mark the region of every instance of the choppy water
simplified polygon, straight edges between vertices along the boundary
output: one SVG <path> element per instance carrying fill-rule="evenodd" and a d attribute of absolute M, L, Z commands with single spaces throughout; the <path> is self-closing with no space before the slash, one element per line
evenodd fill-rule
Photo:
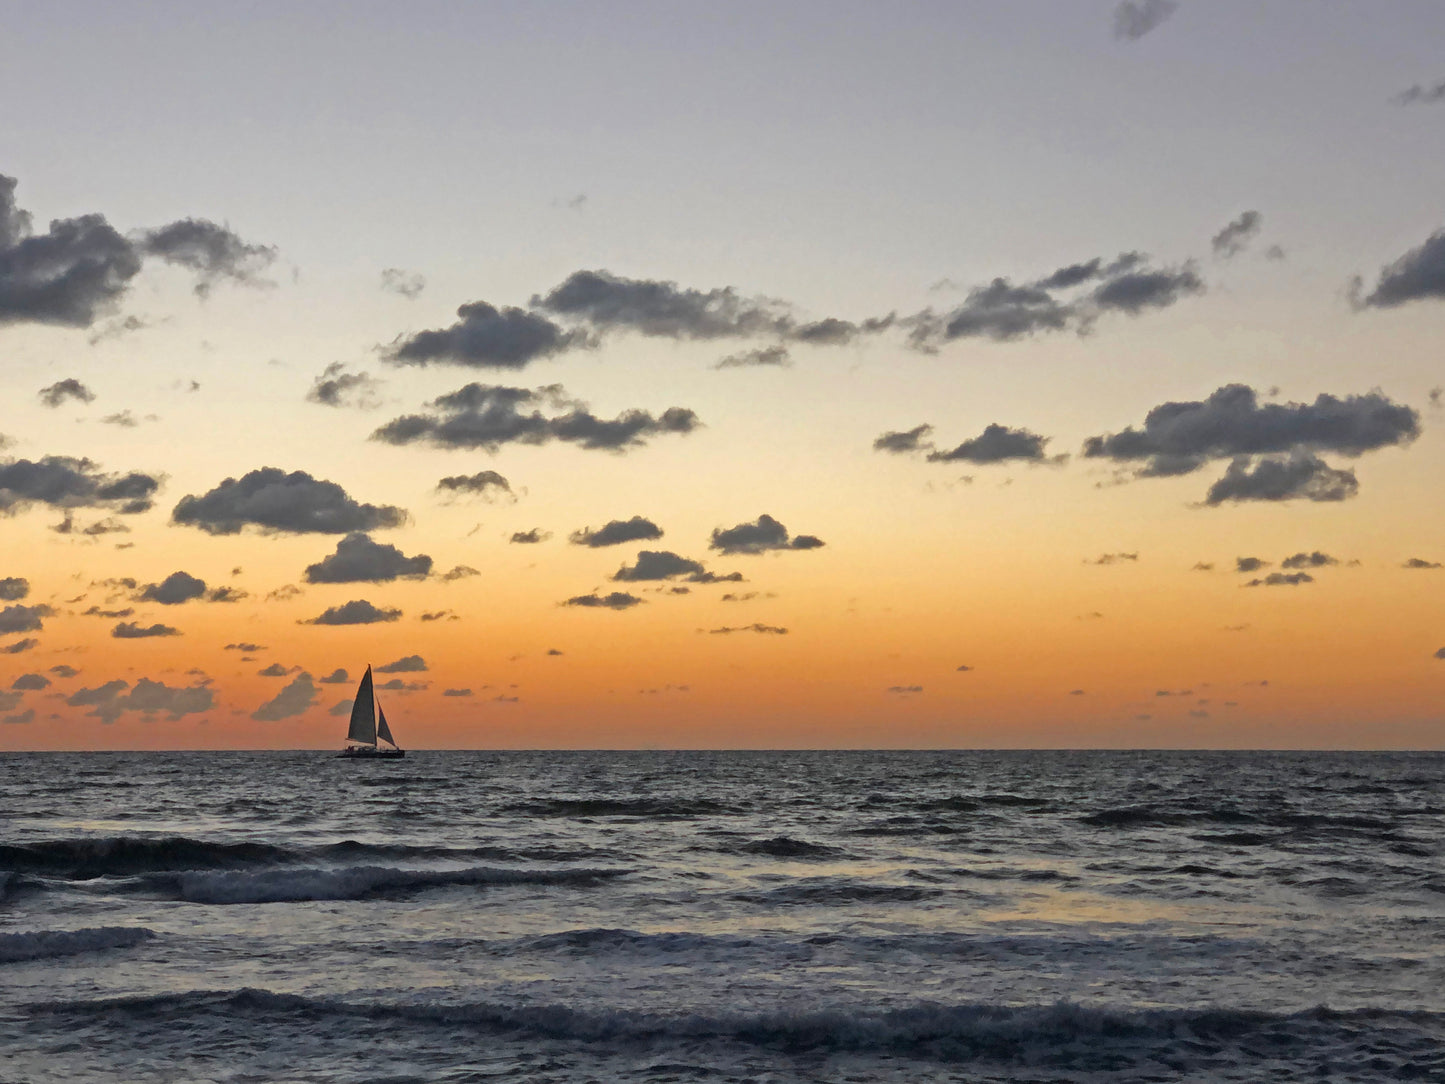
<path fill-rule="evenodd" d="M 350 763 L 314 753 L 13 755 L 0 757 L 0 1081 L 1195 1081 L 1274 1080 L 1445 1081 L 1445 755 L 1117 753 L 417 753 L 400 762 Z"/>

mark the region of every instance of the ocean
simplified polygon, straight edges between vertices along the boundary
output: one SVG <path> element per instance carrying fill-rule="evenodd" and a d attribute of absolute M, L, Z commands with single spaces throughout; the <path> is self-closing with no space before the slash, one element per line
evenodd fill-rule
<path fill-rule="evenodd" d="M 1445 754 L 1153 752 L 416 752 L 399 762 L 346 762 L 321 752 L 12 754 L 0 756 L 0 1082 L 804 1081 L 841 1082 L 1445 1081 Z"/>

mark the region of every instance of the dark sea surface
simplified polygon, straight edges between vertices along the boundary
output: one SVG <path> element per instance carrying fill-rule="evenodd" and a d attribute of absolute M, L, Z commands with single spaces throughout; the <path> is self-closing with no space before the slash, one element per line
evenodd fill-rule
<path fill-rule="evenodd" d="M 1030 1081 L 1445 1081 L 1445 754 L 1165 753 L 1139 752 L 489 753 L 418 751 L 399 762 L 351 763 L 320 753 L 36 754 L 0 756 L 0 1081 Z"/>

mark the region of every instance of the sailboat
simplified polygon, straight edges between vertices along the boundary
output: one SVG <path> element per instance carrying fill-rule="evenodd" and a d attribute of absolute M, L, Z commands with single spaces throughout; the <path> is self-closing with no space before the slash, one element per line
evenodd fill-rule
<path fill-rule="evenodd" d="M 338 756 L 345 758 L 402 758 L 406 752 L 396 744 L 383 711 L 375 698 L 371 668 L 369 664 L 357 690 L 352 708 L 347 736 L 347 746 Z"/>

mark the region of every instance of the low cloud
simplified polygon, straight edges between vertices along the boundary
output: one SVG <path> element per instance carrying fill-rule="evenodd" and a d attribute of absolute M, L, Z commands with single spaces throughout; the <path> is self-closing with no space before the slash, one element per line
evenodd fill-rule
<path fill-rule="evenodd" d="M 316 679 L 323 684 L 345 684 L 349 683 L 349 679 L 348 672 L 344 669 L 338 668 L 329 675 Z"/>
<path fill-rule="evenodd" d="M 920 694 L 924 691 L 922 685 L 914 685 L 902 686 L 896 685 L 888 687 L 885 691 L 890 694 L 906 696 Z"/>
<path fill-rule="evenodd" d="M 126 680 L 115 679 L 95 688 L 82 688 L 64 699 L 67 706 L 92 708 L 87 714 L 108 724 L 114 722 L 126 713 L 134 712 L 148 718 L 163 714 L 173 722 L 187 715 L 207 712 L 214 707 L 214 694 L 204 683 L 187 687 L 171 687 L 163 683 L 142 677 L 132 689 Z"/>
<path fill-rule="evenodd" d="M 1305 572 L 1273 572 L 1262 578 L 1257 578 L 1249 581 L 1241 586 L 1250 587 L 1298 586 L 1315 582 L 1313 577 Z"/>
<path fill-rule="evenodd" d="M 380 382 L 365 372 L 348 372 L 342 363 L 330 363 L 314 381 L 306 396 L 307 401 L 326 406 L 369 409 L 380 405 L 378 394 Z"/>
<path fill-rule="evenodd" d="M 1113 13 L 1113 34 L 1116 39 L 1127 41 L 1138 40 L 1155 29 L 1173 15 L 1179 6 L 1176 0 L 1121 0 Z"/>
<path fill-rule="evenodd" d="M 390 582 L 399 578 L 423 579 L 432 571 L 433 559 L 422 553 L 409 558 L 393 545 L 375 542 L 366 533 L 354 532 L 339 541 L 334 553 L 305 568 L 304 578 L 309 584 L 325 583 Z"/>
<path fill-rule="evenodd" d="M 727 626 L 709 629 L 708 633 L 712 635 L 728 635 L 736 633 L 753 633 L 763 635 L 786 635 L 790 632 L 786 627 L 772 626 L 761 623 L 754 623 L 749 625 L 739 626 Z"/>
<path fill-rule="evenodd" d="M 1138 552 L 1118 552 L 1116 553 L 1105 553 L 1094 559 L 1085 559 L 1083 563 L 1098 566 L 1107 566 L 1125 562 L 1137 562 L 1139 558 Z"/>
<path fill-rule="evenodd" d="M 458 475 L 441 478 L 436 487 L 437 491 L 452 495 L 467 495 L 476 496 L 488 501 L 504 498 L 516 499 L 508 480 L 496 471 L 484 470 L 472 475 Z"/>
<path fill-rule="evenodd" d="M 27 605 L 17 604 L 5 606 L 0 612 L 0 635 L 9 635 L 22 632 L 41 631 L 43 627 L 43 619 L 53 615 L 54 611 L 49 605 L 43 604 Z"/>
<path fill-rule="evenodd" d="M 926 438 L 932 431 L 932 426 L 925 423 L 910 430 L 885 432 L 873 441 L 873 450 L 895 454 L 907 454 L 931 450 L 934 446 Z"/>
<path fill-rule="evenodd" d="M 314 625 L 332 626 L 361 625 L 397 621 L 402 615 L 401 609 L 385 609 L 376 607 L 366 599 L 350 601 L 342 605 L 329 608 L 315 618 L 298 623 Z"/>
<path fill-rule="evenodd" d="M 1445 298 L 1445 230 L 1439 230 L 1414 249 L 1410 250 L 1382 269 L 1372 290 L 1363 296 L 1363 280 L 1357 277 L 1352 284 L 1351 291 L 1357 307 L 1392 308 L 1414 301 Z"/>
<path fill-rule="evenodd" d="M 986 426 L 979 436 L 966 440 L 950 450 L 929 452 L 928 460 L 932 462 L 967 462 L 981 465 L 994 464 L 1013 460 L 1041 461 L 1046 458 L 1044 447 L 1048 439 L 1024 429 L 1014 429 L 994 423 Z"/>
<path fill-rule="evenodd" d="M 13 515 L 37 503 L 59 509 L 104 508 L 123 514 L 136 514 L 149 510 L 154 495 L 160 485 L 160 478 L 139 472 L 120 474 L 105 474 L 89 459 L 58 456 L 47 456 L 35 461 L 24 459 L 0 461 L 0 515 Z"/>
<path fill-rule="evenodd" d="M 178 571 L 173 573 L 160 583 L 153 583 L 145 586 L 136 596 L 137 601 L 157 603 L 163 605 L 177 605 L 204 596 L 206 589 L 206 582 L 183 571 Z"/>
<path fill-rule="evenodd" d="M 234 642 L 225 645 L 224 650 L 231 650 L 249 653 L 265 650 L 265 645 L 247 642 Z"/>
<path fill-rule="evenodd" d="M 545 316 L 514 307 L 496 307 L 483 300 L 459 306 L 456 322 L 445 328 L 425 330 L 397 341 L 385 353 L 386 360 L 398 365 L 448 364 L 471 368 L 520 369 L 532 362 L 589 344 L 589 337 L 581 330 L 564 328 Z"/>
<path fill-rule="evenodd" d="M 121 639 L 137 639 L 178 636 L 182 633 L 177 628 L 160 623 L 155 623 L 148 626 L 142 626 L 136 622 L 120 622 L 112 628 L 110 635 L 114 638 Z"/>
<path fill-rule="evenodd" d="M 381 273 L 381 286 L 382 290 L 413 300 L 419 296 L 425 288 L 426 280 L 421 274 L 407 271 L 397 268 L 386 268 Z"/>
<path fill-rule="evenodd" d="M 469 688 L 450 688 L 444 690 L 442 694 L 445 697 L 451 697 L 455 698 L 462 697 L 473 697 L 473 690 Z"/>
<path fill-rule="evenodd" d="M 219 278 L 255 283 L 255 273 L 274 259 L 274 249 L 244 243 L 236 234 L 207 220 L 185 219 L 154 229 L 123 236 L 99 213 L 52 220 L 45 234 L 34 233 L 30 214 L 15 204 L 16 179 L 0 174 L 0 325 L 26 322 L 88 328 L 118 305 L 147 259 L 154 258 L 182 266 L 196 274 L 196 292 L 204 295 Z"/>
<path fill-rule="evenodd" d="M 788 348 L 782 345 L 773 345 L 735 353 L 725 356 L 714 365 L 714 369 L 722 369 L 752 367 L 785 367 L 791 365 L 791 357 Z"/>
<path fill-rule="evenodd" d="M 1228 259 L 1242 252 L 1259 233 L 1263 219 L 1258 211 L 1250 210 L 1244 212 L 1221 229 L 1211 240 L 1211 245 L 1214 255 L 1219 258 Z"/>
<path fill-rule="evenodd" d="M 425 661 L 420 655 L 410 655 L 398 659 L 390 663 L 376 667 L 376 673 L 401 673 L 424 672 L 429 669 Z"/>
<path fill-rule="evenodd" d="M 34 638 L 25 638 L 0 648 L 0 653 L 13 655 L 23 653 L 38 646 L 39 641 Z"/>
<path fill-rule="evenodd" d="M 284 677 L 290 675 L 295 668 L 285 666 L 279 663 L 273 663 L 258 671 L 258 676 L 269 677 Z"/>
<path fill-rule="evenodd" d="M 72 678 L 78 675 L 82 671 L 66 664 L 58 664 L 49 668 L 49 672 L 53 673 L 64 679 Z"/>
<path fill-rule="evenodd" d="M 87 404 L 93 402 L 96 397 L 92 390 L 75 378 L 66 378 L 41 389 L 38 396 L 43 405 L 53 409 L 61 407 L 66 401 L 75 401 Z"/>
<path fill-rule="evenodd" d="M 509 543 L 530 545 L 543 543 L 552 537 L 552 532 L 539 528 L 534 528 L 523 531 L 517 531 L 512 533 L 509 539 Z"/>
<path fill-rule="evenodd" d="M 1302 499 L 1318 502 L 1342 501 L 1355 496 L 1358 491 L 1358 482 L 1352 470 L 1333 468 L 1312 453 L 1298 451 L 1286 456 L 1263 456 L 1252 461 L 1247 457 L 1239 457 L 1229 464 L 1224 476 L 1210 486 L 1204 502 L 1211 506 L 1230 501 L 1282 501 Z"/>
<path fill-rule="evenodd" d="M 197 527 L 213 536 L 235 534 L 250 525 L 265 533 L 308 533 L 347 534 L 401 526 L 407 519 L 404 509 L 366 504 L 353 500 L 339 484 L 315 478 L 305 471 L 286 472 L 267 466 L 250 472 L 239 479 L 228 478 L 201 496 L 184 496 L 173 511 L 172 523 Z"/>
<path fill-rule="evenodd" d="M 52 684 L 49 679 L 38 673 L 27 673 L 16 678 L 11 686 L 12 690 L 29 691 L 40 690 L 48 687 Z"/>
<path fill-rule="evenodd" d="M 1248 574 L 1264 569 L 1272 563 L 1267 560 L 1252 556 L 1242 556 L 1235 559 L 1235 572 Z"/>
<path fill-rule="evenodd" d="M 250 717 L 255 721 L 272 722 L 279 721 L 303 714 L 315 704 L 321 693 L 310 674 L 303 671 L 272 698 L 261 705 Z"/>
<path fill-rule="evenodd" d="M 599 418 L 580 401 L 571 398 L 557 385 L 533 389 L 472 383 L 430 402 L 431 413 L 402 415 L 373 432 L 372 439 L 398 446 L 420 443 L 440 448 L 485 450 L 494 453 L 507 443 L 538 444 L 557 442 L 570 443 L 585 449 L 620 452 L 644 446 L 649 438 L 665 434 L 688 434 L 701 425 L 694 411 L 674 406 L 655 416 L 644 410 L 631 409 L 611 419 Z"/>
<path fill-rule="evenodd" d="M 1281 563 L 1281 569 L 1301 569 L 1326 567 L 1340 564 L 1340 559 L 1319 551 L 1311 552 L 1299 552 L 1284 559 Z"/>
<path fill-rule="evenodd" d="M 605 608 L 615 610 L 626 610 L 642 603 L 643 599 L 625 592 L 612 592 L 604 596 L 594 594 L 577 596 L 568 599 L 561 604 L 569 607 L 592 608 Z"/>
<path fill-rule="evenodd" d="M 612 520 L 599 529 L 584 528 L 573 532 L 569 537 L 570 543 L 596 548 L 605 547 L 637 541 L 654 540 L 663 537 L 663 530 L 650 520 L 640 515 L 635 515 L 628 520 Z"/>
<path fill-rule="evenodd" d="M 1432 570 L 1444 567 L 1440 562 L 1429 561 L 1418 557 L 1411 557 L 1401 565 L 1402 568 L 1420 570 Z"/>
<path fill-rule="evenodd" d="M 639 552 L 633 565 L 622 565 L 611 579 L 620 582 L 639 582 L 669 580 L 684 575 L 689 581 L 697 583 L 736 582 L 741 581 L 741 575 L 736 573 L 722 576 L 707 572 L 701 562 L 685 558 L 670 551 L 652 551 L 644 550 Z"/>
<path fill-rule="evenodd" d="M 825 545 L 822 540 L 810 535 L 791 536 L 781 523 L 769 515 L 763 514 L 754 522 L 740 524 L 726 529 L 718 528 L 713 530 L 708 547 L 724 554 L 759 554 L 770 551 L 815 549 Z"/>
<path fill-rule="evenodd" d="M 1430 85 L 1415 84 L 1395 96 L 1392 100 L 1395 104 L 1404 106 L 1424 104 L 1435 104 L 1445 101 L 1445 80 Z"/>
<path fill-rule="evenodd" d="M 0 579 L 0 600 L 7 601 L 17 601 L 26 598 L 30 589 L 29 581 L 21 577 L 6 577 Z"/>

